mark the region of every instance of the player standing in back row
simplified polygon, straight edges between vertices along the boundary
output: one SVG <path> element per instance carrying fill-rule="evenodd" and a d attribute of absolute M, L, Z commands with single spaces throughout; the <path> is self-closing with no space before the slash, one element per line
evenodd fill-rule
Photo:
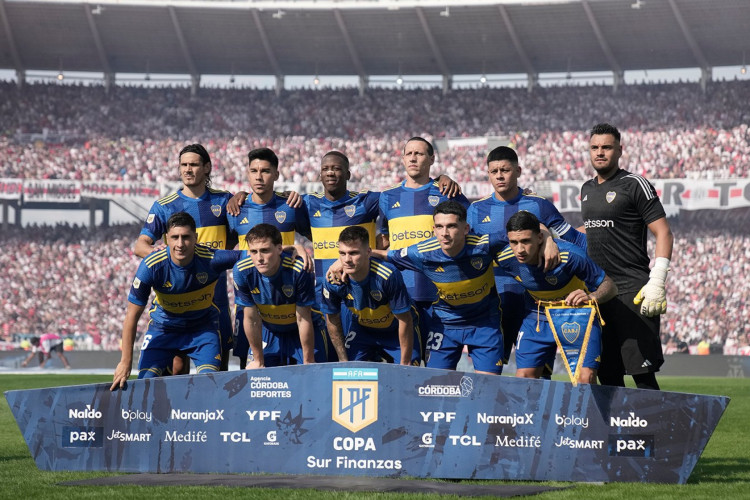
<path fill-rule="evenodd" d="M 665 282 L 673 247 L 673 237 L 665 212 L 654 187 L 642 176 L 625 171 L 618 166 L 623 150 L 618 129 L 604 122 L 593 127 L 590 136 L 590 158 L 597 175 L 581 187 L 581 210 L 587 239 L 589 256 L 611 277 L 618 287 L 618 295 L 600 308 L 606 324 L 603 330 L 602 361 L 598 376 L 603 385 L 624 386 L 624 374 L 632 375 L 638 388 L 659 389 L 655 375 L 664 361 L 659 333 L 660 315 L 666 312 Z M 649 256 L 647 252 L 647 228 L 656 238 L 654 267 L 649 271 Z"/>

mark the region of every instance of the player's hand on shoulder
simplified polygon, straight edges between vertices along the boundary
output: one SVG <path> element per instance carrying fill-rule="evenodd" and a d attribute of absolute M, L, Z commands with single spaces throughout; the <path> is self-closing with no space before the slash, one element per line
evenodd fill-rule
<path fill-rule="evenodd" d="M 326 273 L 326 278 L 329 283 L 338 285 L 342 284 L 346 281 L 347 277 L 343 272 L 343 265 L 340 260 L 335 260 L 331 265 Z"/>
<path fill-rule="evenodd" d="M 437 180 L 439 189 L 441 194 L 445 195 L 450 198 L 453 198 L 463 193 L 459 184 L 446 175 L 442 174 Z"/>
<path fill-rule="evenodd" d="M 227 212 L 231 215 L 238 216 L 240 212 L 240 208 L 244 203 L 249 195 L 249 193 L 241 191 L 232 196 L 232 197 L 227 204 Z"/>
<path fill-rule="evenodd" d="M 299 208 L 302 204 L 303 199 L 301 194 L 295 191 L 287 191 L 283 193 L 287 198 L 287 205 L 293 208 Z"/>

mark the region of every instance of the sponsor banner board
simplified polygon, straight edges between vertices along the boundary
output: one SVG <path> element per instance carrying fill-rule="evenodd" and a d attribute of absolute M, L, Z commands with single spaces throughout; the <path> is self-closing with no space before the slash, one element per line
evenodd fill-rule
<path fill-rule="evenodd" d="M 171 473 L 263 473 L 520 480 L 686 482 L 730 400 L 724 397 L 564 383 L 376 363 L 349 362 L 272 368 L 130 381 L 126 389 L 109 392 L 109 383 L 6 392 L 7 400 L 37 466 L 45 470 L 69 470 Z"/>

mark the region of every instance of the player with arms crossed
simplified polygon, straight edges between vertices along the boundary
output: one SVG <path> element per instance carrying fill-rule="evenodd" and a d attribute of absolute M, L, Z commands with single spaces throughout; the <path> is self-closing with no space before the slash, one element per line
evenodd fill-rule
<path fill-rule="evenodd" d="M 588 243 L 588 255 L 617 283 L 618 295 L 600 309 L 606 324 L 603 333 L 602 365 L 598 375 L 600 383 L 605 385 L 624 386 L 624 374 L 632 376 L 638 388 L 660 389 L 655 375 L 664 361 L 660 337 L 660 315 L 666 312 L 665 282 L 672 254 L 673 236 L 663 207 L 653 186 L 642 176 L 625 171 L 618 166 L 623 150 L 618 129 L 608 124 L 598 124 L 591 130 L 589 152 L 592 165 L 598 175 L 581 186 L 581 212 Z M 647 235 L 649 231 L 655 236 L 655 263 L 653 269 L 649 269 L 650 260 L 647 250 Z"/>
<path fill-rule="evenodd" d="M 544 238 L 536 215 L 526 211 L 519 211 L 509 219 L 506 225 L 509 246 L 495 257 L 497 269 L 521 284 L 539 305 L 535 310 L 527 308 L 516 342 L 516 377 L 540 378 L 544 367 L 554 360 L 557 342 L 561 342 L 564 356 L 572 353 L 577 357 L 582 354 L 580 369 L 572 368 L 571 377 L 577 372 L 577 382 L 595 384 L 601 349 L 601 328 L 594 317 L 595 309 L 583 315 L 591 326 L 575 338 L 576 344 L 572 346 L 558 335 L 556 340 L 547 317 L 540 314 L 541 307 L 552 306 L 552 302 L 563 302 L 553 306 L 568 308 L 586 306 L 596 308 L 590 302 L 603 303 L 617 295 L 617 288 L 613 281 L 593 262 L 579 246 L 562 240 L 557 241 L 562 262 L 550 271 L 544 271 L 540 264 Z"/>
<path fill-rule="evenodd" d="M 469 227 L 466 221 L 466 209 L 458 202 L 451 200 L 438 204 L 434 212 L 434 237 L 423 242 L 398 250 L 382 251 L 373 249 L 373 255 L 380 258 L 386 258 L 399 269 L 410 269 L 423 272 L 437 287 L 437 299 L 433 306 L 432 330 L 427 341 L 428 354 L 427 367 L 447 369 L 455 369 L 461 357 L 463 347 L 467 346 L 476 372 L 488 374 L 501 374 L 503 366 L 503 340 L 500 322 L 500 305 L 494 282 L 492 266 L 493 255 L 503 248 L 507 242 L 490 245 L 488 236 L 469 234 Z"/>
<path fill-rule="evenodd" d="M 243 324 L 253 358 L 247 365 L 247 369 L 294 364 L 307 364 L 315 362 L 316 343 L 324 342 L 326 332 L 323 318 L 318 316 L 319 320 L 314 322 L 310 308 L 315 302 L 315 295 L 313 275 L 305 270 L 303 260 L 283 251 L 281 234 L 277 228 L 261 222 L 246 234 L 249 256 L 236 264 L 233 271 L 237 303 L 243 307 Z M 264 329 L 277 340 L 279 348 L 266 356 L 263 349 Z"/>
<path fill-rule="evenodd" d="M 219 312 L 213 301 L 217 281 L 225 278 L 225 271 L 232 268 L 240 257 L 240 251 L 215 250 L 198 244 L 195 220 L 187 212 L 178 212 L 169 217 L 166 226 L 166 248 L 153 252 L 141 261 L 130 289 L 126 314 L 123 326 L 121 360 L 116 368 L 111 390 L 124 387 L 132 368 L 133 349 L 137 331 L 137 324 L 146 306 L 152 289 L 155 294 L 148 327 L 141 346 L 141 354 L 138 366 L 138 379 L 162 376 L 171 370 L 173 358 L 182 353 L 194 361 L 198 373 L 219 371 L 221 361 L 221 345 L 219 333 Z"/>
<path fill-rule="evenodd" d="M 352 226 L 341 231 L 338 241 L 338 249 L 344 273 L 349 277 L 343 284 L 324 283 L 322 309 L 326 316 L 331 341 L 337 349 L 339 361 L 351 360 L 380 361 L 382 351 L 403 365 L 420 365 L 421 354 L 417 314 L 406 291 L 401 273 L 390 264 L 372 258 L 368 231 L 360 226 Z M 343 303 L 353 314 L 352 322 L 344 343 L 340 312 Z"/>
<path fill-rule="evenodd" d="M 189 213 L 195 221 L 198 235 L 198 243 L 214 249 L 231 249 L 235 244 L 228 242 L 227 204 L 231 197 L 231 193 L 210 188 L 212 166 L 210 156 L 201 144 L 190 144 L 179 151 L 179 172 L 182 183 L 182 188 L 154 202 L 135 245 L 134 253 L 142 259 L 155 250 L 165 248 L 166 242 L 155 247 L 155 242 L 162 240 L 167 231 L 167 221 L 172 214 L 183 211 Z M 227 370 L 230 349 L 232 345 L 232 326 L 227 293 L 226 274 L 217 283 L 214 298 L 216 305 L 220 311 L 220 328 L 222 343 L 222 369 Z M 174 374 L 185 374 L 189 372 L 189 364 L 183 356 L 174 360 Z"/>

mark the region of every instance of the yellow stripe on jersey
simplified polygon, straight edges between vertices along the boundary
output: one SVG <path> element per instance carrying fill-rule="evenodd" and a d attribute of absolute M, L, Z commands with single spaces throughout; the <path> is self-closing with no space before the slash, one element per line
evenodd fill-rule
<path fill-rule="evenodd" d="M 406 217 L 400 217 L 388 220 L 389 231 L 390 249 L 397 250 L 426 240 L 434 236 L 433 229 L 434 224 L 433 215 L 415 215 Z"/>
<path fill-rule="evenodd" d="M 393 321 L 394 317 L 393 313 L 388 305 L 382 305 L 375 309 L 367 308 L 359 310 L 352 307 L 349 307 L 353 314 L 358 317 L 358 323 L 363 326 L 371 328 L 379 328 L 384 329 L 390 326 Z"/>
<path fill-rule="evenodd" d="M 214 249 L 226 249 L 227 237 L 227 230 L 225 225 L 219 225 L 215 226 L 210 226 L 197 228 L 198 239 L 198 243 Z"/>
<path fill-rule="evenodd" d="M 552 301 L 563 300 L 574 290 L 581 289 L 588 293 L 589 292 L 584 282 L 575 276 L 571 281 L 567 283 L 564 287 L 556 290 L 538 291 L 533 291 L 529 290 L 529 294 L 535 299 L 540 300 Z"/>
<path fill-rule="evenodd" d="M 214 253 L 209 250 L 208 247 L 199 244 L 195 248 L 195 254 L 201 257 L 212 259 L 214 258 Z"/>
<path fill-rule="evenodd" d="M 228 191 L 220 189 L 212 188 L 213 187 L 208 187 L 208 191 L 215 194 L 227 193 Z"/>
<path fill-rule="evenodd" d="M 436 240 L 424 242 L 417 244 L 419 253 L 425 253 L 431 251 L 436 250 L 440 248 L 440 243 Z"/>
<path fill-rule="evenodd" d="M 386 267 L 381 264 L 371 260 L 370 265 L 370 270 L 376 273 L 382 278 L 386 280 L 391 276 L 392 270 Z"/>
<path fill-rule="evenodd" d="M 166 248 L 161 250 L 146 257 L 146 264 L 150 269 L 154 265 L 168 258 L 167 251 Z"/>
<path fill-rule="evenodd" d="M 500 253 L 496 255 L 496 260 L 499 262 L 514 258 L 515 258 L 515 256 L 511 248 L 507 248 Z"/>
<path fill-rule="evenodd" d="M 338 248 L 338 238 L 342 230 L 349 226 L 337 226 L 335 227 L 312 227 L 312 236 L 314 255 L 314 259 L 339 259 Z M 370 244 L 371 248 L 375 248 L 375 221 L 356 225 L 364 228 L 368 231 L 370 238 Z"/>
<path fill-rule="evenodd" d="M 195 291 L 181 294 L 166 294 L 155 291 L 156 296 L 155 300 L 165 311 L 176 314 L 203 310 L 211 307 L 214 295 L 215 282 Z"/>
<path fill-rule="evenodd" d="M 239 271 L 243 271 L 254 267 L 254 263 L 250 257 L 247 257 L 237 262 L 237 267 Z"/>
<path fill-rule="evenodd" d="M 489 243 L 489 235 L 484 235 L 468 234 L 466 237 L 466 243 L 470 245 L 477 245 Z"/>
<path fill-rule="evenodd" d="M 399 183 L 392 186 L 388 187 L 387 188 L 383 190 L 383 192 L 395 189 L 401 187 L 402 183 L 399 182 Z"/>
<path fill-rule="evenodd" d="M 484 274 L 476 278 L 467 280 L 444 283 L 434 282 L 438 290 L 438 297 L 453 306 L 457 306 L 479 302 L 486 297 L 489 293 L 493 291 L 494 281 L 494 275 L 491 267 L 489 265 Z"/>
<path fill-rule="evenodd" d="M 290 304 L 273 305 L 269 304 L 256 304 L 256 307 L 263 321 L 278 325 L 289 325 L 296 322 L 296 304 Z"/>
<path fill-rule="evenodd" d="M 178 193 L 174 192 L 156 201 L 161 205 L 165 205 L 173 201 L 178 198 Z"/>

